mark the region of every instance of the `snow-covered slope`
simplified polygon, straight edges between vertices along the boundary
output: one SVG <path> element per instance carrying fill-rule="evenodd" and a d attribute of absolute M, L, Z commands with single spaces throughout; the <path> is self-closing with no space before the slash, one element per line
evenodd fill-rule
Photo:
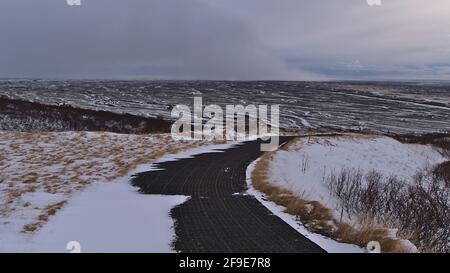
<path fill-rule="evenodd" d="M 379 172 L 386 176 L 395 176 L 408 183 L 417 172 L 433 166 L 446 160 L 440 153 L 430 146 L 411 144 L 403 144 L 389 137 L 347 135 L 340 137 L 316 137 L 302 138 L 289 146 L 288 150 L 281 150 L 276 153 L 270 165 L 271 181 L 276 185 L 289 190 L 305 199 L 318 201 L 330 208 L 336 207 L 336 201 L 331 196 L 324 182 L 325 178 L 334 173 L 338 173 L 343 169 L 351 169 L 358 170 L 364 175 L 374 170 Z"/>

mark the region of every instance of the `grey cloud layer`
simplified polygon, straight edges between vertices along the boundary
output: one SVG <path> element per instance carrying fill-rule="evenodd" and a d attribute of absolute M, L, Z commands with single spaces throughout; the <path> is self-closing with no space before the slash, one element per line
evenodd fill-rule
<path fill-rule="evenodd" d="M 446 29 L 450 22 L 450 5 L 447 0 L 437 0 L 434 6 L 418 0 L 393 0 L 381 7 L 370 7 L 362 0 L 325 1 L 287 0 L 128 0 L 83 0 L 82 7 L 68 7 L 63 0 L 2 0 L 0 12 L 0 77 L 134 77 L 196 79 L 320 79 L 345 77 L 352 78 L 352 68 L 356 77 L 371 76 L 370 69 L 376 67 L 376 77 L 388 76 L 395 66 L 400 77 L 404 68 L 406 77 L 413 77 L 425 73 L 431 73 L 434 77 L 445 78 L 442 67 L 449 64 L 450 48 L 450 33 Z M 434 71 L 429 68 L 438 65 L 442 69 Z M 358 66 L 348 66 L 356 62 Z M 387 67 L 385 75 L 382 67 Z"/>

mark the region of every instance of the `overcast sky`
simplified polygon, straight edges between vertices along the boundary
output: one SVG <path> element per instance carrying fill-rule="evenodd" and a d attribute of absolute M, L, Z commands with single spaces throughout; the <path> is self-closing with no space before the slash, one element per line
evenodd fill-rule
<path fill-rule="evenodd" d="M 75 78 L 161 78 L 166 79 L 287 80 L 376 79 L 450 79 L 450 0 L 382 0 L 382 7 L 369 6 L 365 0 L 112 0 L 83 0 L 80 7 L 69 7 L 64 0 L 0 0 L 0 78 L 16 77 Z"/>

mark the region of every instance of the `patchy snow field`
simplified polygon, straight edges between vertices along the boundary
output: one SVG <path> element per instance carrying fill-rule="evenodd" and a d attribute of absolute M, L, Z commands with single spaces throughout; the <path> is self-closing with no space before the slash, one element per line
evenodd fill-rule
<path fill-rule="evenodd" d="M 312 230 L 321 231 L 339 240 L 356 243 L 361 246 L 372 240 L 379 240 L 383 242 L 383 248 L 392 252 L 415 252 L 419 249 L 405 238 L 412 240 L 426 251 L 434 250 L 441 251 L 445 248 L 445 224 L 441 221 L 447 221 L 445 204 L 440 213 L 433 215 L 424 202 L 436 202 L 444 205 L 446 201 L 445 189 L 440 186 L 442 181 L 432 178 L 437 166 L 448 161 L 447 157 L 430 145 L 404 144 L 389 137 L 369 135 L 346 134 L 338 136 L 313 136 L 300 138 L 286 145 L 268 157 L 264 157 L 263 163 L 258 165 L 253 173 L 254 184 L 256 188 L 270 195 L 269 199 L 290 209 L 291 213 L 304 217 L 308 227 L 313 226 Z M 408 194 L 414 194 L 414 190 L 426 194 L 426 199 L 419 203 L 409 202 Z M 426 219 L 430 222 L 425 223 L 415 216 L 419 212 Z M 400 206 L 394 201 L 406 198 L 401 204 L 409 207 Z M 412 215 L 404 214 L 404 208 Z M 421 229 L 423 224 L 427 225 L 426 230 Z M 438 187 L 428 192 L 429 187 Z M 346 248 L 336 248 L 346 252 Z"/>
<path fill-rule="evenodd" d="M 430 146 L 411 144 L 403 144 L 389 137 L 353 135 L 345 135 L 337 137 L 312 137 L 300 138 L 288 146 L 287 150 L 280 150 L 275 154 L 270 166 L 271 182 L 280 187 L 289 190 L 303 199 L 317 201 L 330 208 L 337 208 L 337 203 L 331 196 L 324 182 L 325 178 L 332 174 L 338 173 L 343 169 L 351 169 L 358 170 L 364 175 L 376 170 L 386 176 L 395 176 L 401 180 L 407 182 L 412 181 L 413 176 L 418 172 L 429 168 L 447 160 L 436 150 Z"/>
<path fill-rule="evenodd" d="M 169 134 L 147 135 L 126 135 L 110 133 L 85 132 L 37 133 L 0 132 L 0 198 L 0 251 L 14 250 L 13 244 L 16 236 L 23 237 L 36 233 L 62 208 L 75 197 L 67 213 L 77 213 L 77 208 L 87 207 L 95 201 L 85 202 L 91 196 L 97 200 L 106 199 L 95 203 L 101 207 L 112 205 L 115 192 L 121 192 L 117 197 L 116 211 L 109 215 L 119 214 L 124 216 L 124 222 L 129 218 L 127 209 L 146 204 L 146 213 L 151 214 L 152 204 L 158 204 L 157 215 L 166 214 L 171 207 L 185 199 L 170 197 L 166 198 L 131 196 L 134 189 L 124 182 L 112 183 L 125 177 L 142 164 L 148 164 L 163 156 L 193 148 L 206 143 L 202 142 L 192 142 L 174 141 Z M 100 218 L 92 218 L 88 215 L 79 219 L 89 221 L 103 221 L 99 213 Z M 78 232 L 80 225 L 75 222 L 67 226 Z M 128 203 L 128 207 L 121 207 L 122 200 L 136 198 Z M 98 183 L 85 192 L 86 196 L 77 196 L 90 185 Z M 102 189 L 95 198 L 97 186 Z M 92 207 L 93 214 L 100 207 Z M 12 242 L 8 242 L 9 238 L 13 238 Z M 70 234 L 70 229 L 66 230 Z"/>

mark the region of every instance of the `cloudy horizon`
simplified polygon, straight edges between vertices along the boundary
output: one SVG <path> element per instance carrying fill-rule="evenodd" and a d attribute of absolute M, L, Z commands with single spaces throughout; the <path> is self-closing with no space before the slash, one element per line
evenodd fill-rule
<path fill-rule="evenodd" d="M 434 0 L 433 4 L 420 0 L 385 0 L 381 6 L 369 6 L 365 0 L 328 1 L 324 0 L 153 0 L 82 0 L 82 6 L 68 6 L 65 0 L 3 0 L 0 14 L 0 78 L 135 78 L 160 79 L 255 80 L 450 80 L 450 70 L 450 0 Z"/>

